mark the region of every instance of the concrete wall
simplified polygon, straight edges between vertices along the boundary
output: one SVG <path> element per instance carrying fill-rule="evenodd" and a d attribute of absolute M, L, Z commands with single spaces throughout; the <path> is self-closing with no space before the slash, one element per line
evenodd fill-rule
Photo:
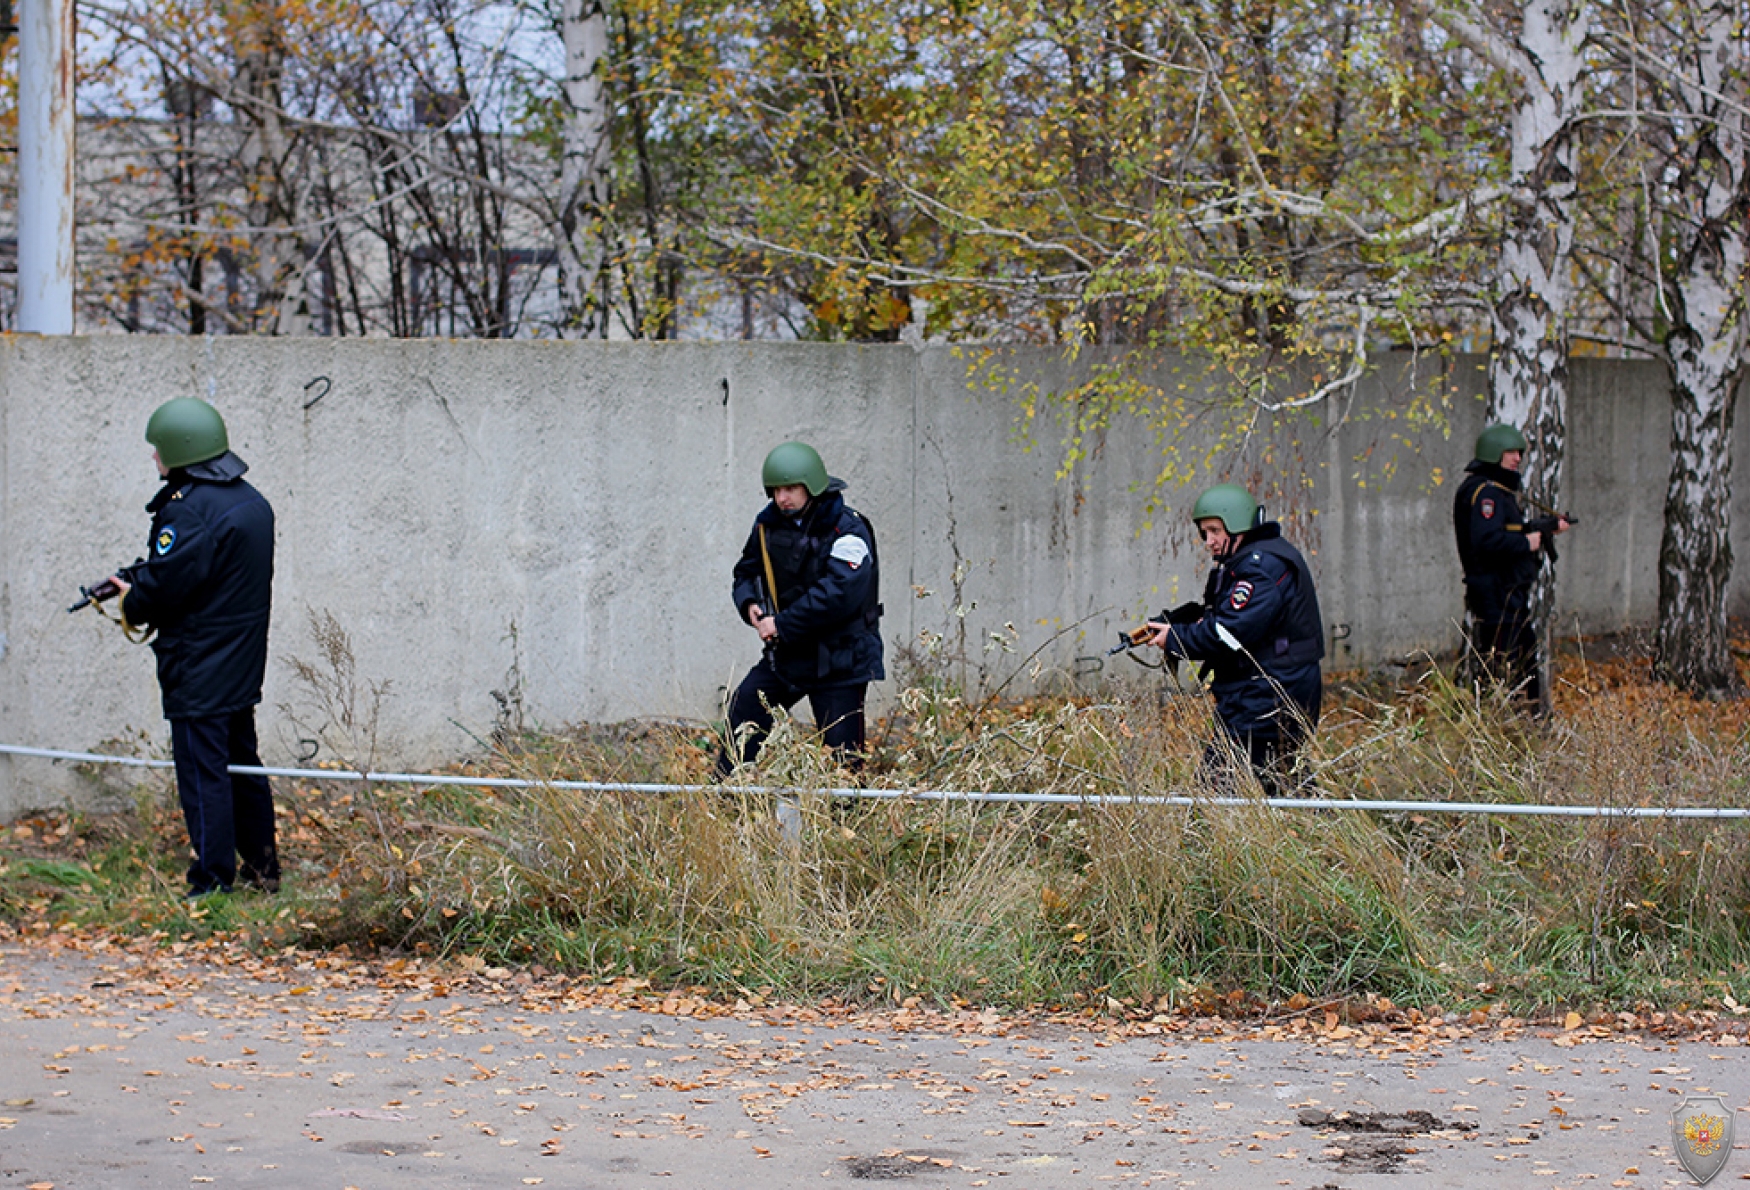
<path fill-rule="evenodd" d="M 1136 677 L 1140 669 L 1085 661 L 1139 614 L 1200 593 L 1205 563 L 1185 532 L 1186 493 L 1171 492 L 1153 516 L 1145 508 L 1163 457 L 1153 431 L 1118 420 L 1077 482 L 1056 480 L 1060 430 L 1042 415 L 1031 451 L 1017 434 L 1017 390 L 969 378 L 969 356 L 946 348 L 807 345 L 105 338 L 50 340 L 0 336 L 0 742 L 76 750 L 122 739 L 165 746 L 150 656 L 90 612 L 64 613 L 78 587 L 143 552 L 148 521 L 140 508 L 157 488 L 142 427 L 158 401 L 186 393 L 214 400 L 279 518 L 275 623 L 261 726 L 265 753 L 284 762 L 327 720 L 289 660 L 319 661 L 308 617 L 330 612 L 350 636 L 360 681 L 385 682 L 377 763 L 420 765 L 471 751 L 499 712 L 491 691 L 517 689 L 532 723 L 715 714 L 721 693 L 758 655 L 728 604 L 728 573 L 762 499 L 757 468 L 769 446 L 792 436 L 814 442 L 879 533 L 890 671 L 903 672 L 922 631 L 941 633 L 967 681 L 1000 681 L 1037 648 L 1045 682 Z M 1481 419 L 1480 363 L 1471 358 L 1431 375 L 1392 355 L 1358 388 L 1336 433 L 1306 422 L 1261 425 L 1256 470 L 1293 494 L 1289 533 L 1312 554 L 1338 666 L 1373 663 L 1456 644 L 1460 605 L 1449 501 Z M 1569 492 L 1585 524 L 1566 540 L 1559 598 L 1564 630 L 1614 629 L 1652 617 L 1667 435 L 1664 372 L 1655 365 L 1577 361 Z M 0 817 L 70 791 L 59 766 L 0 757 Z M 1006 374 L 1052 391 L 1073 379 L 1058 352 L 1004 352 Z M 1202 372 L 1183 361 L 1164 361 L 1156 380 L 1195 394 Z M 1740 557 L 1750 513 L 1740 495 L 1733 514 Z M 1014 654 L 983 647 L 1012 623 Z M 1750 584 L 1737 580 L 1735 610 L 1750 611 Z M 1429 421 L 1429 384 L 1449 394 Z M 1206 448 L 1192 422 L 1182 455 Z"/>

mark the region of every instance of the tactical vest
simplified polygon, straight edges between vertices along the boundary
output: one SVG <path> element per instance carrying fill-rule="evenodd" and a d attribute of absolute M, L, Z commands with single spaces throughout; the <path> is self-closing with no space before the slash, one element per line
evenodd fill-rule
<path fill-rule="evenodd" d="M 838 514 L 824 534 L 816 535 L 812 521 L 804 528 L 796 528 L 786 522 L 771 529 L 766 537 L 777 588 L 776 606 L 783 609 L 798 600 L 821 579 L 834 543 L 843 535 L 857 536 L 856 529 L 862 529 L 870 547 L 870 564 L 879 576 L 878 550 L 872 525 L 863 515 L 841 504 Z M 878 601 L 878 584 L 873 584 L 859 616 L 847 622 L 845 627 L 863 627 L 874 631 L 884 608 Z"/>
<path fill-rule="evenodd" d="M 1265 643 L 1257 661 L 1266 668 L 1289 667 L 1317 662 L 1325 656 L 1324 627 L 1311 572 L 1303 556 L 1294 546 L 1277 536 L 1257 541 L 1242 541 L 1234 553 L 1250 552 L 1270 555 L 1279 559 L 1294 572 L 1295 589 L 1279 620 L 1277 635 Z M 1213 606 L 1223 594 L 1215 589 L 1226 571 L 1220 570 L 1211 575 L 1210 590 L 1206 592 L 1206 605 Z"/>
<path fill-rule="evenodd" d="M 1502 527 L 1509 532 L 1522 532 L 1524 517 L 1517 492 L 1498 477 L 1484 472 L 1472 472 L 1455 496 L 1454 515 L 1455 537 L 1463 573 L 1467 582 L 1495 579 L 1526 584 L 1534 580 L 1542 560 L 1536 553 L 1487 557 L 1480 554 L 1470 537 L 1476 505 L 1485 498 L 1498 503 Z"/>

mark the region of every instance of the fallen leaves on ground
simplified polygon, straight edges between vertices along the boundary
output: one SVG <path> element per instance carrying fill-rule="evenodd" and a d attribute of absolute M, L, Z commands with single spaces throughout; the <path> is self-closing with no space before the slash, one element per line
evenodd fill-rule
<path fill-rule="evenodd" d="M 931 1006 L 909 998 L 904 1006 L 868 1006 L 827 997 L 813 1004 L 751 1003 L 745 998 L 714 997 L 702 987 L 663 989 L 640 977 L 593 981 L 541 970 L 490 967 L 469 955 L 457 960 L 354 956 L 346 950 L 312 951 L 289 946 L 266 956 L 251 951 L 242 939 L 225 936 L 171 940 L 157 933 L 130 938 L 64 923 L 37 922 L 20 929 L 0 922 L 0 944 L 82 954 L 116 966 L 100 997 L 78 997 L 94 1005 L 130 993 L 167 1009 L 213 981 L 275 982 L 311 998 L 306 1011 L 313 1020 L 379 1018 L 391 1011 L 443 1014 L 442 1001 L 459 994 L 541 1015 L 599 1008 L 701 1020 L 730 1018 L 770 1025 L 828 1024 L 901 1034 L 913 1031 L 995 1038 L 1062 1026 L 1095 1031 L 1109 1039 L 1174 1035 L 1311 1042 L 1336 1053 L 1406 1053 L 1484 1038 L 1546 1037 L 1562 1047 L 1641 1035 L 1702 1040 L 1729 1047 L 1750 1044 L 1750 1020 L 1729 1010 L 1564 1012 L 1538 1017 L 1516 1017 L 1497 1005 L 1459 1012 L 1401 1007 L 1380 996 L 1315 1003 L 1300 995 L 1276 1004 L 1213 994 L 1129 1007 L 1114 1001 L 1073 1011 Z M 720 1073 L 663 1069 L 650 1075 L 652 1084 L 686 1092 L 723 1085 Z M 31 1015 L 30 994 L 16 980 L 0 983 L 0 1001 Z M 822 1086 L 851 1081 L 851 1075 L 826 1068 Z M 337 999 L 341 993 L 376 992 L 376 997 Z M 764 1089 L 772 1096 L 795 1094 L 780 1085 Z M 528 1025 L 523 1031 L 531 1036 L 548 1026 Z"/>

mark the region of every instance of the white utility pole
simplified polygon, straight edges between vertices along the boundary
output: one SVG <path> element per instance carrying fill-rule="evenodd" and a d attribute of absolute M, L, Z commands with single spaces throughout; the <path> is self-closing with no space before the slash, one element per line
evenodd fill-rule
<path fill-rule="evenodd" d="M 45 334 L 71 334 L 74 328 L 74 154 L 75 132 L 74 42 L 75 32 L 74 0 L 18 0 L 19 46 L 18 171 L 17 330 Z"/>

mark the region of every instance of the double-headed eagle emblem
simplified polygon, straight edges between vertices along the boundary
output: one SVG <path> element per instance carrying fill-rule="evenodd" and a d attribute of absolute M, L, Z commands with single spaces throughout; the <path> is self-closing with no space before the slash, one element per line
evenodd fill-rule
<path fill-rule="evenodd" d="M 1731 1151 L 1733 1112 L 1718 1095 L 1688 1096 L 1672 1115 L 1672 1138 L 1674 1153 L 1685 1170 L 1701 1184 L 1706 1184 L 1723 1168 Z"/>

